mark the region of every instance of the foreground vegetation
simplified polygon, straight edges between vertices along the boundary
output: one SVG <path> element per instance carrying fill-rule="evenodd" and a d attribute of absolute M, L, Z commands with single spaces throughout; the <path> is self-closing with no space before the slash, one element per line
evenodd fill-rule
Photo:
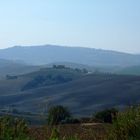
<path fill-rule="evenodd" d="M 71 116 L 66 109 L 61 106 L 57 106 L 53 109 L 53 108 L 50 109 L 50 113 L 48 117 L 49 118 L 54 117 L 54 118 L 50 120 L 51 123 L 48 125 L 40 127 L 31 126 L 29 127 L 26 122 L 22 119 L 15 118 L 7 116 L 5 117 L 1 117 L 0 120 L 0 140 L 139 140 L 140 138 L 140 107 L 131 107 L 125 111 L 116 113 L 115 109 L 112 109 L 104 111 L 97 113 L 94 117 L 97 119 L 101 118 L 101 123 L 81 123 L 81 122 L 74 124 L 60 124 L 59 120 L 64 120 L 66 114 L 66 117 L 71 117 Z M 108 123 L 103 123 L 103 119 L 108 120 L 107 118 L 111 118 L 110 114 L 115 111 L 115 118 L 113 114 L 110 124 Z M 53 117 L 53 113 L 57 116 Z M 57 124 L 56 126 L 54 123 L 55 121 Z M 57 110 L 56 111 L 55 113 L 52 111 Z M 60 117 L 59 113 L 61 113 Z M 58 114 L 58 119 L 57 117 Z"/>
<path fill-rule="evenodd" d="M 0 140 L 34 140 L 32 139 L 28 136 L 28 129 L 27 125 L 23 119 L 14 118 L 12 117 L 7 116 L 5 117 L 1 117 L 0 120 Z"/>
<path fill-rule="evenodd" d="M 125 111 L 126 112 L 119 113 L 119 115 L 118 115 L 116 120 L 113 123 L 110 129 L 109 134 L 109 140 L 140 140 L 140 107 L 131 107 L 131 108 Z"/>

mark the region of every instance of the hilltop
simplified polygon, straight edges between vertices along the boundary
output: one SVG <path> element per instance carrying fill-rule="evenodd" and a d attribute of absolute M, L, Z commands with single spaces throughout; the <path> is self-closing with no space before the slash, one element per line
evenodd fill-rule
<path fill-rule="evenodd" d="M 140 56 L 140 55 L 137 55 L 119 52 L 107 50 L 103 50 L 90 48 L 76 47 L 61 46 L 53 45 L 45 45 L 41 46 L 16 46 L 11 48 L 3 49 L 0 50 L 0 58 L 5 59 L 13 60 L 17 60 L 24 61 L 25 63 L 37 65 L 47 64 L 57 62 L 64 62 L 76 63 L 85 65 L 96 66 L 120 66 L 122 67 L 127 66 L 140 65 L 140 60 L 139 62 Z"/>

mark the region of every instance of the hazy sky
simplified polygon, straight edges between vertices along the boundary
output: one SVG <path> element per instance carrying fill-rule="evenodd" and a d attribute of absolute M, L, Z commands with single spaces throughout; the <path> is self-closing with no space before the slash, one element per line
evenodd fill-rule
<path fill-rule="evenodd" d="M 27 45 L 50 44 L 66 45 L 75 46 L 80 46 L 98 48 L 117 50 L 122 51 L 136 53 L 140 53 L 140 0 L 0 0 L 0 48 L 11 47 L 15 45 Z"/>

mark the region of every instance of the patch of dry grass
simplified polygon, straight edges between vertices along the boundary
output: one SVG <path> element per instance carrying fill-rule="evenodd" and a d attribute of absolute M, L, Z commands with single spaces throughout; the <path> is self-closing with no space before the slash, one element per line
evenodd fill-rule
<path fill-rule="evenodd" d="M 108 125 L 99 124 L 95 125 L 87 125 L 89 126 L 78 124 L 70 124 L 66 125 L 60 125 L 53 127 L 48 126 L 40 127 L 34 127 L 30 128 L 30 134 L 35 138 L 37 139 L 35 140 L 49 140 L 50 136 L 51 138 L 52 131 L 54 128 L 57 129 L 57 130 L 59 134 L 60 139 L 68 138 L 72 137 L 72 136 L 77 138 L 79 140 L 105 140 L 106 131 L 108 126 Z"/>

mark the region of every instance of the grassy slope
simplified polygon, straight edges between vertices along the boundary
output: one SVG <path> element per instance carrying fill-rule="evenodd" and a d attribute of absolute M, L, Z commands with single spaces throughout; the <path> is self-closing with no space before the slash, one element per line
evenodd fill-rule
<path fill-rule="evenodd" d="M 122 106 L 126 105 L 140 101 L 140 93 L 139 95 L 140 87 L 140 76 L 130 76 L 102 74 L 91 74 L 82 76 L 76 76 L 79 74 L 74 72 L 66 70 L 61 70 L 45 69 L 40 71 L 20 76 L 16 79 L 0 81 L 0 105 L 13 105 L 20 110 L 38 112 L 36 111 L 42 112 L 47 105 L 62 104 L 69 107 L 70 110 L 77 115 L 91 115 L 95 111 L 100 109 L 109 107 L 114 106 Z M 29 81 L 36 76 L 41 74 L 45 75 L 49 73 L 55 74 L 57 73 L 75 77 L 72 81 L 66 83 L 42 87 L 29 90 L 21 91 L 20 89 Z"/>
<path fill-rule="evenodd" d="M 3 78 L 7 75 L 14 75 L 27 73 L 39 70 L 40 68 L 40 66 L 33 66 L 27 65 L 21 62 L 11 61 L 13 60 L 8 60 L 0 59 L 0 78 Z"/>
<path fill-rule="evenodd" d="M 121 74 L 134 75 L 140 75 L 140 66 L 133 66 L 131 67 L 127 67 L 119 71 L 117 72 Z"/>
<path fill-rule="evenodd" d="M 0 79 L 0 95 L 4 95 L 6 96 L 10 94 L 15 94 L 15 95 L 21 92 L 21 90 L 27 83 L 31 81 L 38 76 L 42 76 L 45 77 L 49 75 L 51 75 L 55 77 L 55 76 L 60 75 L 64 76 L 65 77 L 72 78 L 73 80 L 78 78 L 82 76 L 84 74 L 74 71 L 76 70 L 68 69 L 59 69 L 47 68 L 45 69 L 41 69 L 40 71 L 32 72 L 30 73 L 17 76 L 17 78 L 15 79 L 8 79 L 5 77 L 4 79 Z"/>

